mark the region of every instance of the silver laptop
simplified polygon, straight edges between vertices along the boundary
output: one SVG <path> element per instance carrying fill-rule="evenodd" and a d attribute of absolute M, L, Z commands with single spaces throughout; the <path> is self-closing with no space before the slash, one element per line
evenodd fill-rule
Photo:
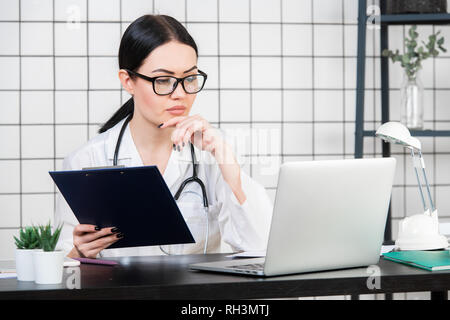
<path fill-rule="evenodd" d="M 255 275 L 262 276 L 270 276 L 367 266 L 378 263 L 382 244 L 393 182 L 396 162 L 395 158 L 377 158 L 375 159 L 359 159 L 292 162 L 284 163 L 280 169 L 274 209 L 266 254 L 265 258 L 240 259 L 212 262 L 191 264 L 190 269 Z"/>

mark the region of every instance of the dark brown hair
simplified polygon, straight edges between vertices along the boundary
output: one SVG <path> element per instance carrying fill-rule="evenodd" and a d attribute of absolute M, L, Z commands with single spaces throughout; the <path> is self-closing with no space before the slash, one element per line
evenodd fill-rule
<path fill-rule="evenodd" d="M 170 41 L 176 41 L 191 46 L 198 56 L 197 45 L 184 26 L 178 21 L 172 17 L 165 15 L 145 15 L 140 17 L 130 24 L 123 35 L 121 40 L 118 57 L 120 69 L 127 69 L 132 71 L 136 71 L 151 52 L 158 47 Z M 99 133 L 104 132 L 113 127 L 123 119 L 134 112 L 134 101 L 132 96 L 125 104 L 121 106 L 107 122 L 99 129 Z"/>

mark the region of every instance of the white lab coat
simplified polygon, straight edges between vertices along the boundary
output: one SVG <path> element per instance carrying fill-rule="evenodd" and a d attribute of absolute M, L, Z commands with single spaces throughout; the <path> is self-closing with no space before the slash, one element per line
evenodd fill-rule
<path fill-rule="evenodd" d="M 209 222 L 208 253 L 218 252 L 255 251 L 266 250 L 272 212 L 272 204 L 264 188 L 253 180 L 241 170 L 241 181 L 247 200 L 241 206 L 228 185 L 224 180 L 218 165 L 210 153 L 195 148 L 196 155 L 199 162 L 198 175 L 205 185 L 209 202 Z M 203 253 L 206 230 L 206 217 L 204 212 L 200 187 L 197 183 L 190 183 L 185 188 L 177 203 L 196 241 L 195 244 L 174 245 L 162 247 L 167 251 L 178 254 Z M 113 156 L 118 136 L 124 120 L 109 130 L 92 138 L 89 142 L 66 157 L 63 164 L 63 170 L 78 170 L 88 167 L 109 166 L 113 165 Z M 185 147 L 181 152 L 173 151 L 170 157 L 163 177 L 173 196 L 183 181 L 192 175 L 192 161 L 190 147 Z M 73 229 L 79 223 L 64 198 L 58 192 L 55 216 L 55 225 L 64 223 L 59 242 L 58 247 L 68 253 L 73 247 Z M 118 164 L 128 166 L 144 166 L 133 140 L 128 125 L 124 133 L 118 156 Z M 98 255 L 103 257 L 112 256 L 125 256 L 156 255 L 163 254 L 159 246 L 105 249 Z"/>

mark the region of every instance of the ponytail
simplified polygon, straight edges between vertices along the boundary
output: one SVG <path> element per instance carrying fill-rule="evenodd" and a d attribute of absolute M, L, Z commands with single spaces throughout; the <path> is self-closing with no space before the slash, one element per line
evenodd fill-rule
<path fill-rule="evenodd" d="M 132 96 L 123 106 L 119 108 L 111 118 L 100 128 L 98 132 L 102 133 L 108 130 L 113 127 L 122 120 L 126 118 L 129 115 L 133 113 L 134 109 L 134 101 Z"/>

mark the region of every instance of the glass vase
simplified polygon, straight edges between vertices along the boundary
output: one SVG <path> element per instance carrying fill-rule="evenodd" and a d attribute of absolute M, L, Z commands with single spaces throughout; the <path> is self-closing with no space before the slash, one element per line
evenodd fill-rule
<path fill-rule="evenodd" d="M 422 130 L 424 125 L 424 107 L 423 102 L 424 88 L 422 83 L 420 79 L 420 71 L 416 71 L 413 75 L 404 72 L 404 76 L 400 91 L 401 95 L 401 121 L 407 128 L 415 130 Z"/>

